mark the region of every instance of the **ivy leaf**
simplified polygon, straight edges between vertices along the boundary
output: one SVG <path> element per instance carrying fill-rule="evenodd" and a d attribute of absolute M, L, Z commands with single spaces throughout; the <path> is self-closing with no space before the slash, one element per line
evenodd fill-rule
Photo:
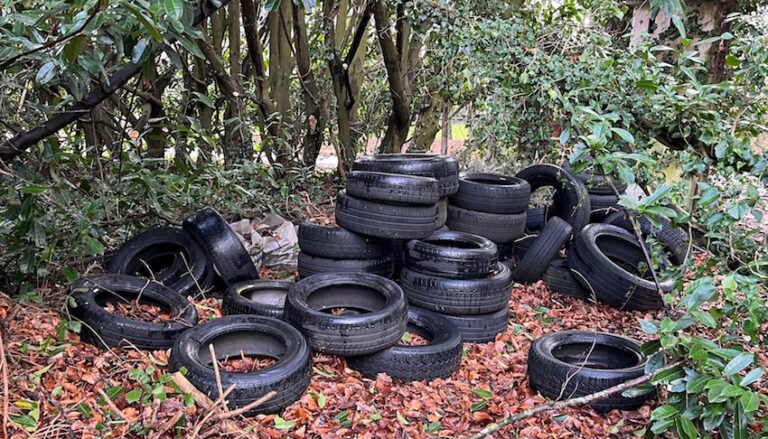
<path fill-rule="evenodd" d="M 754 355 L 751 353 L 742 353 L 730 361 L 723 370 L 723 375 L 728 376 L 736 374 L 753 363 L 754 359 Z"/>
<path fill-rule="evenodd" d="M 142 395 L 142 393 L 141 389 L 133 389 L 125 394 L 125 399 L 127 403 L 131 404 L 136 402 L 140 400 Z"/>

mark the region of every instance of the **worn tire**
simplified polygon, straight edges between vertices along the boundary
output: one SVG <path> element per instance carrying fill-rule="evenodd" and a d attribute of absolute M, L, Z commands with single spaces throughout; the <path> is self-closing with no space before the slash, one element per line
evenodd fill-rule
<path fill-rule="evenodd" d="M 223 294 L 222 309 L 225 315 L 243 314 L 260 315 L 282 319 L 287 293 L 294 282 L 288 281 L 260 279 L 261 280 L 246 281 L 228 287 Z"/>
<path fill-rule="evenodd" d="M 337 226 L 327 226 L 315 224 L 304 220 L 300 225 L 298 231 L 298 244 L 302 252 L 315 256 L 339 259 L 366 259 L 383 257 L 390 252 L 385 241 L 357 234 Z"/>
<path fill-rule="evenodd" d="M 615 226 L 604 224 L 590 224 L 577 236 L 568 253 L 568 263 L 571 269 L 575 271 L 574 277 L 589 291 L 594 291 L 597 299 L 619 309 L 626 310 L 651 310 L 663 308 L 663 301 L 649 273 L 642 277 L 637 268 L 640 263 L 645 263 L 645 256 L 634 236 Z M 671 279 L 660 284 L 662 292 L 671 292 L 675 284 Z"/>
<path fill-rule="evenodd" d="M 597 195 L 615 195 L 614 191 L 604 174 L 600 173 L 594 173 L 590 170 L 586 170 L 575 176 L 587 187 L 589 193 Z M 611 181 L 619 194 L 623 194 L 626 190 L 628 186 L 619 177 L 612 177 Z M 573 168 L 569 162 L 565 161 L 562 165 L 562 168 L 573 175 Z"/>
<path fill-rule="evenodd" d="M 234 385 L 234 389 L 227 398 L 229 409 L 243 407 L 272 391 L 276 392 L 275 396 L 256 408 L 247 412 L 247 416 L 262 414 L 278 413 L 303 395 L 310 383 L 312 371 L 311 352 L 302 334 L 290 325 L 277 319 L 261 316 L 232 315 L 210 321 L 189 330 L 179 337 L 171 352 L 169 366 L 172 371 L 177 371 L 184 367 L 187 372 L 185 376 L 196 388 L 214 400 L 218 398 L 219 392 L 208 346 L 213 343 L 218 359 L 241 356 L 241 352 L 247 355 L 261 355 L 275 358 L 277 362 L 268 368 L 248 373 L 229 372 L 221 370 L 219 374 L 221 385 L 224 389 Z"/>
<path fill-rule="evenodd" d="M 436 232 L 429 237 L 422 240 L 411 240 L 406 244 L 405 265 L 410 269 L 423 273 L 436 275 L 449 278 L 468 278 L 487 277 L 496 267 L 498 259 L 496 245 L 488 239 L 481 236 L 463 232 L 448 231 L 446 232 Z"/>
<path fill-rule="evenodd" d="M 385 373 L 393 379 L 404 382 L 419 381 L 429 381 L 439 378 L 448 378 L 459 368 L 463 351 L 462 340 L 459 330 L 447 319 L 439 314 L 418 308 L 411 307 L 408 311 L 408 320 L 407 331 L 417 334 L 429 340 L 428 345 L 414 346 L 396 345 L 382 351 L 363 356 L 347 357 L 347 363 L 349 367 L 360 372 L 364 377 L 375 379 L 379 373 Z"/>
<path fill-rule="evenodd" d="M 341 190 L 338 194 L 335 215 L 337 224 L 344 228 L 360 234 L 392 239 L 418 239 L 428 237 L 434 232 L 438 214 L 437 205 L 425 206 L 417 206 L 386 204 L 360 199 L 347 195 L 345 190 Z"/>
<path fill-rule="evenodd" d="M 70 300 L 66 300 L 70 314 L 82 323 L 81 340 L 99 347 L 121 347 L 134 346 L 139 349 L 154 350 L 164 350 L 170 348 L 176 339 L 188 328 L 197 324 L 198 316 L 194 305 L 186 298 L 162 284 L 142 278 L 121 274 L 104 274 L 79 279 L 70 286 Z M 158 306 L 172 313 L 175 317 L 170 323 L 155 323 L 133 319 L 108 312 L 104 307 L 109 302 L 115 303 L 119 300 L 134 301 L 137 297 L 141 303 Z"/>
<path fill-rule="evenodd" d="M 616 195 L 603 195 L 590 193 L 589 196 L 590 200 L 590 204 L 592 211 L 598 209 L 613 208 L 617 207 L 619 199 Z"/>
<path fill-rule="evenodd" d="M 541 207 L 528 209 L 526 213 L 526 222 L 525 229 L 526 233 L 531 234 L 538 233 L 555 213 L 551 206 Z"/>
<path fill-rule="evenodd" d="M 425 274 L 406 268 L 402 269 L 400 282 L 410 305 L 445 314 L 456 315 L 473 315 L 493 313 L 502 309 L 508 305 L 512 290 L 513 282 L 510 270 L 507 266 L 501 263 L 497 263 L 496 272 L 486 278 L 466 279 L 453 279 L 445 278 L 435 275 Z"/>
<path fill-rule="evenodd" d="M 473 342 L 482 343 L 494 341 L 497 335 L 506 332 L 509 321 L 509 308 L 508 304 L 504 308 L 493 313 L 477 315 L 471 315 L 457 316 L 443 315 L 449 320 L 458 328 L 462 336 L 463 342 Z"/>
<path fill-rule="evenodd" d="M 384 202 L 429 205 L 433 205 L 437 203 L 440 197 L 437 180 L 431 177 L 363 171 L 353 171 L 348 175 L 345 188 L 348 194 L 358 198 Z"/>
<path fill-rule="evenodd" d="M 670 220 L 664 217 L 659 217 L 662 227 L 660 229 L 652 224 L 648 219 L 643 216 L 637 217 L 641 233 L 643 237 L 653 236 L 661 243 L 671 262 L 677 265 L 681 265 L 685 263 L 687 257 L 689 240 L 687 235 L 680 227 L 673 227 Z M 619 210 L 605 219 L 604 223 L 616 226 L 634 234 L 634 228 L 630 219 L 629 215 L 633 215 L 633 211 Z"/>
<path fill-rule="evenodd" d="M 438 181 L 439 195 L 443 197 L 454 194 L 458 189 L 458 181 L 459 169 L 458 162 L 453 158 L 449 156 L 425 154 L 377 154 L 372 156 L 358 157 L 353 164 L 353 171 L 364 171 L 432 177 Z"/>
<path fill-rule="evenodd" d="M 307 338 L 310 345 L 317 352 L 351 356 L 368 354 L 385 349 L 396 344 L 405 330 L 407 322 L 407 304 L 402 289 L 391 280 L 369 273 L 325 273 L 315 275 L 297 282 L 289 292 L 284 315 L 286 320 L 301 330 Z M 359 314 L 348 314 L 336 315 L 325 311 L 337 308 L 350 308 Z"/>
<path fill-rule="evenodd" d="M 385 277 L 391 277 L 394 272 L 394 265 L 391 253 L 378 258 L 366 259 L 333 259 L 314 256 L 304 253 L 299 253 L 298 258 L 298 274 L 301 279 L 320 273 L 337 272 L 364 272 L 376 274 Z"/>
<path fill-rule="evenodd" d="M 525 227 L 526 213 L 514 214 L 498 214 L 479 212 L 468 210 L 455 206 L 449 204 L 447 225 L 452 230 L 470 233 L 485 237 L 497 244 L 502 244 L 511 242 L 523 235 Z"/>
<path fill-rule="evenodd" d="M 259 272 L 237 235 L 228 224 L 213 208 L 207 207 L 186 218 L 183 223 L 184 230 L 191 234 L 200 245 L 205 249 L 209 259 L 226 285 L 259 278 Z"/>
<path fill-rule="evenodd" d="M 558 217 L 553 217 L 544 227 L 538 235 L 533 241 L 520 259 L 512 275 L 515 280 L 522 283 L 528 283 L 538 281 L 544 273 L 552 260 L 567 241 L 571 235 L 571 226 L 563 220 Z"/>
<path fill-rule="evenodd" d="M 447 211 L 449 202 L 447 197 L 444 197 L 439 200 L 437 204 L 438 213 L 436 225 L 435 231 L 441 231 L 442 228 L 446 227 L 447 217 Z"/>
<path fill-rule="evenodd" d="M 562 400 L 589 395 L 639 377 L 643 375 L 646 361 L 638 343 L 625 337 L 604 333 L 584 331 L 565 331 L 543 336 L 535 340 L 529 349 L 528 362 L 529 380 L 531 387 L 549 399 Z M 643 405 L 651 394 L 628 398 L 617 394 L 590 404 L 596 411 L 605 412 L 615 409 L 624 410 L 636 409 Z"/>
<path fill-rule="evenodd" d="M 180 228 L 166 227 L 146 231 L 134 236 L 123 244 L 110 261 L 108 269 L 109 273 L 134 275 L 142 277 L 149 277 L 179 293 L 184 297 L 200 295 L 212 287 L 215 272 L 202 247 L 186 232 Z"/>
<path fill-rule="evenodd" d="M 589 195 L 585 187 L 580 181 L 558 166 L 543 164 L 528 167 L 516 175 L 529 182 L 532 192 L 543 187 L 554 187 L 555 191 L 552 202 L 552 208 L 555 215 L 560 217 L 572 226 L 572 233 L 576 234 L 588 223 L 591 209 L 589 199 Z"/>
<path fill-rule="evenodd" d="M 499 174 L 483 173 L 468 173 L 460 175 L 458 192 L 450 197 L 451 204 L 469 210 L 500 214 L 514 214 L 523 212 L 527 209 L 530 198 L 531 188 L 527 181 L 513 176 L 507 176 Z"/>
<path fill-rule="evenodd" d="M 566 258 L 558 255 L 553 258 L 549 266 L 541 277 L 544 284 L 551 290 L 556 293 L 573 297 L 588 301 L 592 300 L 591 293 L 582 286 L 580 282 L 576 279 L 571 271 Z"/>

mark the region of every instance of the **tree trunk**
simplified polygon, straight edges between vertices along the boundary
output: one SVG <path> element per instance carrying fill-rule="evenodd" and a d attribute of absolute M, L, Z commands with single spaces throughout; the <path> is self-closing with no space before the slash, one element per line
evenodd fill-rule
<path fill-rule="evenodd" d="M 279 114 L 283 127 L 290 127 L 292 118 L 290 96 L 291 74 L 293 70 L 290 35 L 292 18 L 291 7 L 292 1 L 282 1 L 277 9 L 272 10 L 269 15 L 269 71 L 270 93 L 276 105 L 276 110 Z M 276 161 L 286 166 L 290 161 L 290 142 L 281 142 L 276 151 Z"/>
<path fill-rule="evenodd" d="M 439 109 L 441 100 L 437 94 L 434 94 L 431 99 L 429 105 L 421 111 L 414 128 L 414 139 L 411 146 L 407 151 L 420 152 L 429 151 L 440 128 L 440 113 Z"/>
<path fill-rule="evenodd" d="M 306 166 L 314 166 L 323 143 L 325 126 L 325 119 L 321 114 L 321 101 L 322 97 L 313 72 L 311 66 L 304 11 L 299 5 L 292 3 L 292 7 L 294 30 L 294 39 L 297 65 L 300 83 L 303 93 L 306 115 L 306 132 L 303 143 L 303 160 Z"/>
<path fill-rule="evenodd" d="M 441 148 L 441 154 L 445 155 L 448 154 L 448 150 L 449 142 L 451 139 L 452 124 L 450 116 L 450 111 L 451 109 L 449 105 L 445 105 L 442 116 L 441 125 L 442 129 Z"/>
<path fill-rule="evenodd" d="M 230 75 L 238 90 L 242 93 L 243 88 L 242 83 L 241 65 L 242 61 L 240 24 L 240 3 L 236 1 L 229 4 L 229 20 L 228 29 L 229 49 L 230 71 Z"/>

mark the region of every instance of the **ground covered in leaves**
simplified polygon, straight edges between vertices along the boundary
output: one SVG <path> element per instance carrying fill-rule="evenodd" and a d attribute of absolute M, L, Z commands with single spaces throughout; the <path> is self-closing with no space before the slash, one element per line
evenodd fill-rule
<path fill-rule="evenodd" d="M 393 437 L 464 436 L 480 430 L 488 424 L 545 402 L 529 387 L 526 375 L 527 352 L 533 338 L 556 331 L 576 329 L 612 332 L 645 340 L 637 320 L 660 317 L 650 313 L 618 311 L 603 305 L 588 304 L 572 298 L 554 295 L 541 284 L 514 287 L 508 331 L 489 344 L 466 344 L 460 370 L 448 379 L 402 384 L 382 374 L 373 381 L 346 367 L 344 358 L 315 354 L 313 380 L 305 395 L 281 414 L 236 420 L 253 437 Z M 197 431 L 201 437 L 222 435 L 217 422 L 202 422 L 205 412 L 194 405 L 190 396 L 181 394 L 171 381 L 167 369 L 168 352 L 144 352 L 128 349 L 106 351 L 81 342 L 74 326 L 61 318 L 64 292 L 60 290 L 43 293 L 44 304 L 61 304 L 54 307 L 21 302 L 0 294 L 0 312 L 8 374 L 7 383 L 8 436 L 13 437 L 71 437 L 103 437 L 134 436 L 163 437 L 186 436 Z M 644 433 L 656 402 L 652 401 L 637 411 L 599 414 L 586 407 L 543 413 L 505 428 L 496 437 L 552 438 L 630 437 Z M 212 297 L 195 303 L 202 320 L 221 317 L 220 298 Z M 245 367 L 257 369 L 264 366 L 243 360 Z M 768 365 L 768 359 L 760 353 L 761 364 Z"/>

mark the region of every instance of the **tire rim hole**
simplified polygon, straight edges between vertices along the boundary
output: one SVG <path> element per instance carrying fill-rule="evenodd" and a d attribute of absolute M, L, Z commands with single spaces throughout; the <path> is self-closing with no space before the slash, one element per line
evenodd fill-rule
<path fill-rule="evenodd" d="M 285 302 L 288 291 L 286 289 L 272 288 L 250 288 L 240 292 L 241 296 L 248 300 L 256 302 L 260 304 L 268 305 L 278 307 L 284 307 Z"/>
<path fill-rule="evenodd" d="M 422 346 L 429 345 L 434 338 L 434 335 L 430 333 L 427 329 L 408 321 L 405 332 L 398 343 L 398 345 L 407 346 Z"/>
<path fill-rule="evenodd" d="M 645 257 L 641 249 L 635 242 L 608 235 L 598 235 L 595 240 L 596 247 L 612 262 L 621 269 L 635 276 L 643 279 L 653 281 L 653 276 L 647 265 Z"/>
<path fill-rule="evenodd" d="M 130 293 L 114 291 L 101 290 L 93 295 L 96 303 L 110 313 L 123 317 L 131 319 L 156 323 L 168 323 L 174 319 L 172 308 L 166 304 L 147 297 Z"/>
<path fill-rule="evenodd" d="M 639 365 L 639 358 L 637 353 L 619 347 L 603 344 L 595 344 L 587 342 L 581 343 L 564 343 L 554 347 L 552 350 L 552 355 L 559 360 L 570 365 L 591 369 L 605 370 L 624 369 Z"/>
<path fill-rule="evenodd" d="M 240 355 L 232 357 L 226 357 L 223 359 L 217 361 L 219 369 L 231 373 L 251 373 L 266 369 L 276 364 L 277 359 L 269 356 L 252 354 L 248 355 L 241 353 Z"/>
<path fill-rule="evenodd" d="M 347 315 L 356 315 L 370 313 L 383 309 L 386 305 L 386 297 L 380 292 L 373 288 L 360 285 L 346 284 L 336 284 L 319 288 L 311 292 L 306 300 L 308 306 L 314 310 L 340 316 Z"/>
<path fill-rule="evenodd" d="M 482 247 L 478 244 L 473 242 L 464 241 L 449 239 L 426 239 L 425 242 L 438 246 L 443 247 L 463 249 L 478 249 Z"/>
<path fill-rule="evenodd" d="M 498 177 L 498 179 L 486 178 L 479 177 L 475 178 L 466 178 L 467 181 L 475 183 L 482 184 L 498 186 L 516 186 L 520 184 L 505 177 Z"/>
<path fill-rule="evenodd" d="M 219 369 L 235 373 L 245 373 L 263 370 L 273 366 L 283 358 L 286 352 L 286 346 L 283 340 L 269 333 L 257 331 L 239 330 L 216 335 L 210 339 L 201 342 L 198 354 L 201 363 L 213 368 L 213 362 L 211 358 L 209 345 L 213 345 Z M 254 369 L 249 371 L 248 368 Z"/>

